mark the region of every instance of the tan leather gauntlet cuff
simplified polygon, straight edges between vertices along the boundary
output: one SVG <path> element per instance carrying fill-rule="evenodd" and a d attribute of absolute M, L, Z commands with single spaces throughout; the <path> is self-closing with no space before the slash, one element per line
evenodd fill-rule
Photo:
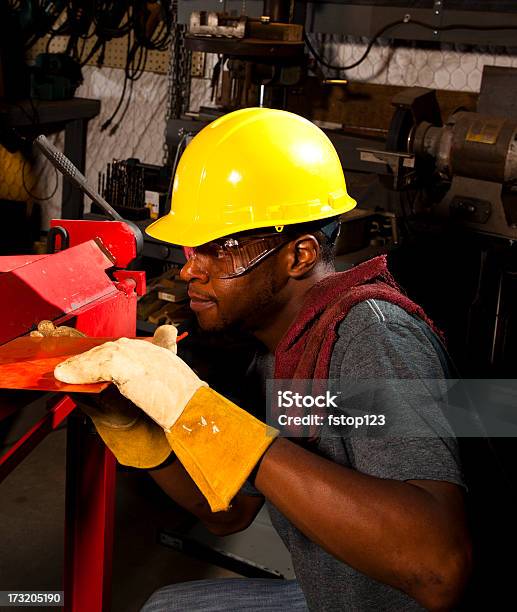
<path fill-rule="evenodd" d="M 278 434 L 278 431 L 266 425 L 210 388 L 203 387 L 197 390 L 172 428 L 166 435 L 172 449 L 207 500 L 213 512 L 228 510 L 231 501 L 266 450 Z"/>

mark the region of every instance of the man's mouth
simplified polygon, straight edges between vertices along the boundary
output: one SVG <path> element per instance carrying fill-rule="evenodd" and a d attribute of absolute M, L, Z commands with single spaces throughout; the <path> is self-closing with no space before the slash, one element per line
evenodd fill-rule
<path fill-rule="evenodd" d="M 215 300 L 208 296 L 189 291 L 188 294 L 190 298 L 190 307 L 193 311 L 198 312 L 210 308 L 216 304 Z"/>

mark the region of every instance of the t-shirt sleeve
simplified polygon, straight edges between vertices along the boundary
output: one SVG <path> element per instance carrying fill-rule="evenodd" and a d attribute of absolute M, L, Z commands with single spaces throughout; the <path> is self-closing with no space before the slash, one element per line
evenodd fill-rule
<path fill-rule="evenodd" d="M 376 321 L 355 335 L 347 331 L 339 340 L 333 356 L 335 374 L 339 371 L 339 383 L 342 390 L 341 409 L 345 414 L 360 415 L 384 415 L 382 426 L 349 428 L 342 434 L 351 465 L 359 471 L 376 477 L 400 480 L 433 479 L 464 485 L 457 443 L 447 419 L 444 401 L 446 397 L 446 383 L 440 359 L 435 348 L 422 329 L 422 324 L 405 313 L 399 320 Z"/>

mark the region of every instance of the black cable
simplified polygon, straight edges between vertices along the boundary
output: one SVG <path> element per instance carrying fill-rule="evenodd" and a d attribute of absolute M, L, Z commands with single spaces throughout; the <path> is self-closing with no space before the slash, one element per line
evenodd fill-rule
<path fill-rule="evenodd" d="M 355 62 L 347 66 L 336 66 L 331 64 L 322 58 L 314 48 L 306 32 L 304 32 L 304 40 L 309 50 L 318 63 L 330 69 L 341 71 L 349 70 L 357 66 L 363 62 L 369 54 L 373 46 L 382 35 L 386 31 L 397 25 L 400 25 L 406 23 L 403 18 L 385 25 L 375 33 L 367 46 L 365 51 L 361 57 Z"/>
<path fill-rule="evenodd" d="M 47 201 L 54 197 L 58 189 L 59 183 L 58 170 L 54 167 L 53 167 L 55 174 L 55 178 L 56 180 L 54 188 L 52 192 L 49 196 L 43 197 L 39 197 L 33 194 L 29 189 L 26 184 L 25 177 L 25 168 L 27 164 L 27 159 L 24 159 L 22 170 L 22 183 L 25 190 L 28 195 L 32 198 L 39 201 Z"/>
<path fill-rule="evenodd" d="M 171 179 L 169 188 L 168 201 L 170 202 L 172 198 L 172 190 L 173 182 L 175 174 L 179 161 L 181 155 L 186 147 L 188 138 L 193 136 L 193 132 L 184 132 L 177 146 L 173 163 L 171 167 Z"/>
<path fill-rule="evenodd" d="M 129 68 L 138 49 L 137 45 L 131 43 L 131 33 L 129 31 L 127 41 L 127 58 L 126 62 L 124 83 L 121 96 L 115 109 L 109 118 L 104 122 L 100 128 L 101 132 L 106 130 L 111 125 L 123 104 L 125 97 L 128 82 L 133 80 L 129 73 Z M 119 123 L 110 130 L 110 135 L 114 134 L 118 128 Z"/>
<path fill-rule="evenodd" d="M 56 28 L 50 28 L 49 33 L 49 37 L 47 41 L 46 46 L 45 52 L 48 53 L 50 52 L 50 47 L 53 40 L 56 36 L 62 35 L 67 31 L 68 27 L 68 22 L 66 19 L 61 25 Z"/>
<path fill-rule="evenodd" d="M 145 66 L 147 61 L 147 48 L 139 47 L 135 45 L 134 47 L 134 54 L 132 54 L 133 60 L 128 61 L 125 71 L 125 76 L 126 82 L 129 81 L 130 85 L 128 94 L 125 106 L 116 123 L 110 131 L 110 136 L 115 134 L 126 115 L 132 98 L 134 82 L 141 78 L 144 73 Z M 136 66 L 134 64 L 135 61 L 134 56 L 138 53 L 139 55 Z M 116 113 L 114 113 L 111 118 L 114 119 Z"/>
<path fill-rule="evenodd" d="M 29 9 L 30 19 L 23 25 L 22 34 L 24 38 L 23 43 L 25 50 L 29 50 L 42 36 L 46 35 L 60 15 L 63 10 L 52 0 L 47 1 L 49 2 L 31 0 Z M 18 7 L 16 11 L 20 13 L 26 3 L 18 2 L 12 6 Z M 21 14 L 18 17 L 21 24 Z"/>
<path fill-rule="evenodd" d="M 170 7 L 166 6 L 169 3 L 161 2 L 159 6 L 161 18 L 159 27 L 153 31 L 151 35 L 147 36 L 146 31 L 147 19 L 150 13 L 148 6 L 149 3 L 145 0 L 134 0 L 133 17 L 133 23 L 136 40 L 139 44 L 147 49 L 162 51 L 168 49 L 172 21 Z"/>
<path fill-rule="evenodd" d="M 388 30 L 399 25 L 416 25 L 426 29 L 439 32 L 457 30 L 488 31 L 517 30 L 517 25 L 495 25 L 491 26 L 463 24 L 452 24 L 443 26 L 430 24 L 420 21 L 406 17 L 387 24 L 381 28 L 374 34 L 361 57 L 356 61 L 346 66 L 337 66 L 330 63 L 323 59 L 321 55 L 316 51 L 309 38 L 306 32 L 304 32 L 304 41 L 316 61 L 322 65 L 332 70 L 343 71 L 353 69 L 363 62 L 369 54 L 373 46 L 382 35 Z"/>
<path fill-rule="evenodd" d="M 126 36 L 131 30 L 133 26 L 130 8 L 130 0 L 114 2 L 107 0 L 96 0 L 92 12 L 92 23 L 94 28 L 92 33 L 87 35 L 89 38 L 95 36 L 97 40 L 95 42 L 85 58 L 81 57 L 81 67 L 87 64 L 95 55 L 100 50 L 98 61 L 97 63 L 99 67 L 103 65 L 104 61 L 104 54 L 106 45 L 110 40 Z"/>
<path fill-rule="evenodd" d="M 142 77 L 144 73 L 149 49 L 156 48 L 161 36 L 160 29 L 158 39 L 154 40 L 146 37 L 142 31 L 137 25 L 141 23 L 139 16 L 134 10 L 133 14 L 134 28 L 134 40 L 131 44 L 131 32 L 128 36 L 128 48 L 127 59 L 125 69 L 125 87 L 130 81 L 130 88 L 124 108 L 117 121 L 110 131 L 110 136 L 114 135 L 127 113 L 132 98 L 133 90 L 133 83 Z M 125 89 L 123 89 L 123 94 L 116 109 L 108 121 L 102 125 L 105 130 L 113 121 L 120 109 L 124 100 Z M 167 27 L 167 41 L 171 30 Z"/>
<path fill-rule="evenodd" d="M 112 136 L 115 134 L 126 115 L 132 98 L 133 89 L 133 85 L 134 81 L 133 80 L 129 80 L 130 85 L 128 94 L 125 106 L 116 124 L 110 129 L 109 135 Z"/>
<path fill-rule="evenodd" d="M 101 126 L 100 131 L 105 131 L 111 124 L 114 118 L 120 109 L 123 103 L 127 86 L 128 79 L 125 77 L 121 96 L 116 108 L 112 114 Z"/>
<path fill-rule="evenodd" d="M 97 0 L 86 4 L 83 0 L 68 0 L 66 4 L 66 16 L 64 22 L 57 27 L 52 27 L 60 13 L 53 15 L 45 33 L 49 34 L 46 47 L 48 53 L 54 36 L 63 35 L 69 36 L 65 53 L 78 62 L 81 68 L 98 53 L 98 66 L 103 64 L 106 45 L 110 40 L 127 36 L 128 40 L 124 83 L 120 99 L 113 113 L 101 126 L 101 131 L 107 129 L 123 109 L 117 124 L 112 127 L 110 134 L 114 133 L 127 113 L 132 97 L 133 90 L 132 83 L 140 78 L 144 74 L 149 49 L 163 51 L 169 47 L 174 12 L 173 1 L 169 0 Z M 31 0 L 37 4 L 39 11 L 46 1 L 53 7 L 53 0 Z M 96 37 L 90 51 L 86 51 L 86 40 Z M 128 94 L 128 80 L 131 84 Z M 17 0 L 9 0 L 12 5 Z M 151 26 L 153 32 L 147 33 Z"/>
<path fill-rule="evenodd" d="M 100 39 L 108 40 L 125 36 L 132 28 L 132 15 L 130 10 L 131 0 L 120 0 L 112 2 L 104 0 L 96 0 L 94 8 L 93 19 L 96 29 L 96 34 Z"/>
<path fill-rule="evenodd" d="M 436 26 L 417 20 L 408 19 L 403 23 L 410 23 L 428 29 L 436 31 L 466 30 L 477 31 L 490 31 L 513 30 L 517 30 L 517 25 L 504 25 L 500 24 L 494 25 L 459 24 L 453 24 L 441 26 Z"/>
<path fill-rule="evenodd" d="M 104 60 L 103 55 L 103 46 L 105 46 L 106 42 L 104 39 L 98 38 L 97 39 L 83 61 L 82 57 L 80 62 L 81 68 L 84 67 L 97 52 L 101 48 L 102 61 L 102 65 Z"/>

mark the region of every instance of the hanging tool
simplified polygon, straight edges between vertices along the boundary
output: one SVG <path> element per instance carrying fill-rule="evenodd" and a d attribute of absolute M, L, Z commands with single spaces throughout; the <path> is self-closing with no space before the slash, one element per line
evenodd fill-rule
<path fill-rule="evenodd" d="M 59 170 L 68 180 L 89 197 L 96 204 L 101 207 L 110 218 L 114 220 L 123 222 L 129 226 L 135 237 L 137 256 L 143 252 L 143 236 L 139 227 L 135 224 L 125 219 L 96 191 L 89 185 L 86 178 L 64 154 L 60 151 L 43 135 L 39 135 L 33 142 L 49 160 L 55 168 Z"/>

